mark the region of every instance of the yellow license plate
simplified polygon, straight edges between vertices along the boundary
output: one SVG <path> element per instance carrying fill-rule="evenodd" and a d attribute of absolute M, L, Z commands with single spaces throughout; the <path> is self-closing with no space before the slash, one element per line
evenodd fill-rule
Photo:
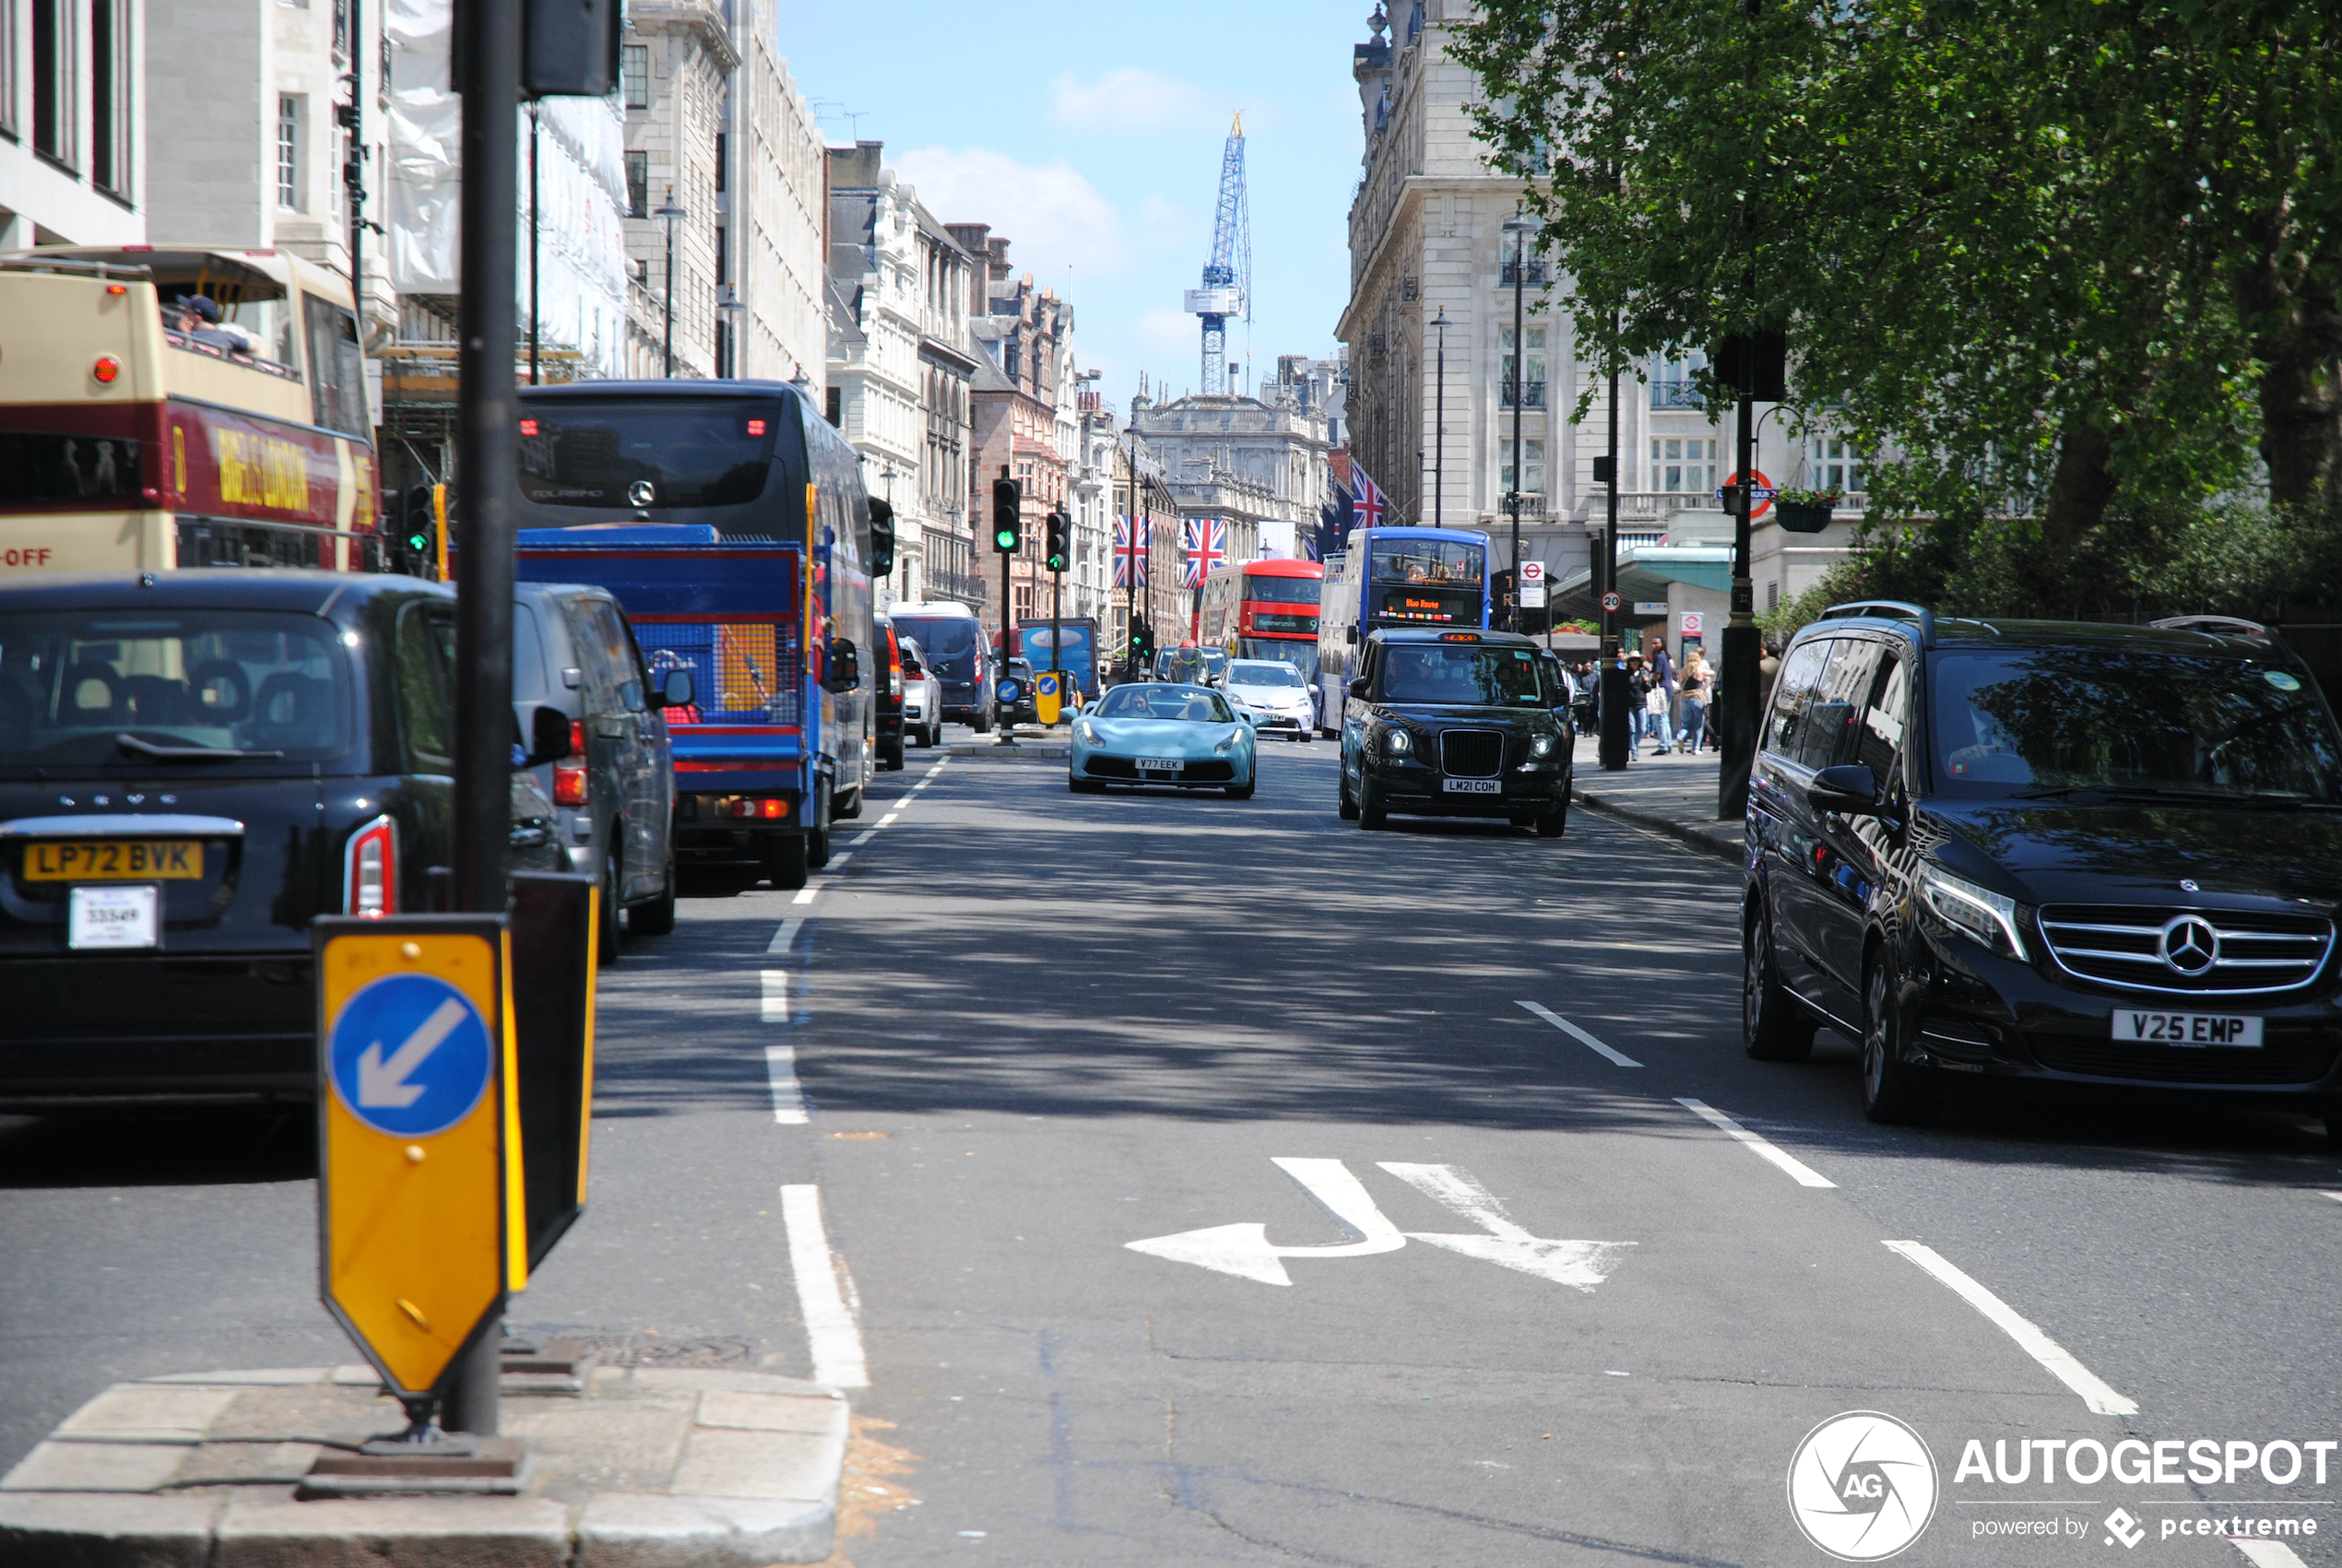
<path fill-rule="evenodd" d="M 29 881 L 110 881 L 172 879 L 200 879 L 203 876 L 203 844 L 197 841 L 88 841 L 38 842 L 27 845 L 23 875 Z"/>

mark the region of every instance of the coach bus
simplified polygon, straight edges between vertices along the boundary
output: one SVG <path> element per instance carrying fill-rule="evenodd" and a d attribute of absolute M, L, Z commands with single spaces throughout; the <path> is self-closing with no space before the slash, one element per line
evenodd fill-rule
<path fill-rule="evenodd" d="M 1208 575 L 1201 593 L 1201 643 L 1225 649 L 1231 658 L 1276 659 L 1295 666 L 1307 682 L 1314 678 L 1318 662 L 1319 619 L 1325 568 L 1316 561 L 1273 559 L 1222 566 Z"/>
<path fill-rule="evenodd" d="M 0 253 L 0 320 L 7 333 L 0 362 L 0 581 L 28 573 L 215 566 L 295 566 L 359 571 L 381 568 L 377 467 L 351 292 L 337 275 L 281 252 L 164 246 L 63 247 Z"/>
<path fill-rule="evenodd" d="M 1347 701 L 1345 688 L 1366 635 L 1382 627 L 1449 627 L 1487 629 L 1490 618 L 1489 537 L 1480 531 L 1403 526 L 1355 530 L 1345 552 L 1328 564 L 1319 620 L 1317 683 L 1320 733 L 1335 735 Z"/>

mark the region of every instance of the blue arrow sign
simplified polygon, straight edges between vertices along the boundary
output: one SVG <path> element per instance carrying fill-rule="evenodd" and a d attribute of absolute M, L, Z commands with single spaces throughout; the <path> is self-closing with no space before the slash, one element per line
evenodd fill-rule
<path fill-rule="evenodd" d="M 492 1046 L 487 1023 L 470 999 L 452 984 L 432 974 L 396 974 L 372 982 L 351 996 L 333 1022 L 328 1057 L 335 1093 L 358 1119 L 384 1135 L 430 1138 L 456 1126 L 471 1114 L 487 1088 L 492 1067 Z"/>
<path fill-rule="evenodd" d="M 1044 696 L 1052 696 L 1059 694 L 1059 685 L 1058 677 L 1053 674 L 1045 673 L 1036 677 L 1036 694 Z"/>

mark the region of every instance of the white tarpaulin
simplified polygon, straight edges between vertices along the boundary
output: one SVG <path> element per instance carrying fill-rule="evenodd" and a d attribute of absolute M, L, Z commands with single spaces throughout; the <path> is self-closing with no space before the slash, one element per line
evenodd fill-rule
<path fill-rule="evenodd" d="M 614 376 L 623 372 L 627 260 L 621 215 L 626 200 L 622 113 L 610 100 L 563 98 L 538 104 L 538 271 L 541 338 L 546 347 L 580 349 L 591 375 Z M 386 28 L 393 53 L 388 251 L 393 286 L 402 292 L 449 294 L 458 291 L 461 100 L 451 89 L 452 0 L 386 0 Z M 527 334 L 530 113 L 524 108 L 515 128 L 519 150 L 517 290 L 523 342 Z"/>

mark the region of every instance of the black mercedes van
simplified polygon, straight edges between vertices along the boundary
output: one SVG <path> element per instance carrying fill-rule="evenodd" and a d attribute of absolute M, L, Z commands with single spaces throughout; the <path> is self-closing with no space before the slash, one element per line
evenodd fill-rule
<path fill-rule="evenodd" d="M 1863 1106 L 1880 1122 L 1924 1118 L 1947 1080 L 1989 1087 L 2034 1080 L 2256 1099 L 2342 1116 L 2342 984 L 2333 953 L 2342 899 L 2342 732 L 2309 669 L 2278 640 L 2251 622 L 2199 617 L 2145 627 L 1940 618 L 1913 604 L 1867 602 L 1834 607 L 1787 647 L 1763 726 L 1749 796 L 1744 912 L 1744 1038 L 1751 1056 L 1798 1060 L 1824 1023 L 1860 1042 Z"/>

